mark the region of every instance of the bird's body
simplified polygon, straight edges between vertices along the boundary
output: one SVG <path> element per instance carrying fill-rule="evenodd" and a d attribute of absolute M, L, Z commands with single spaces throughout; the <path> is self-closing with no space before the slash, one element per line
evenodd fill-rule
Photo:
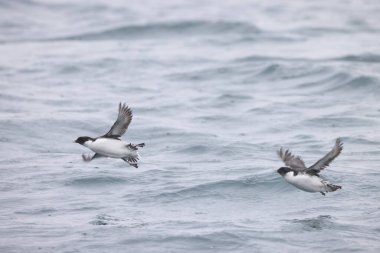
<path fill-rule="evenodd" d="M 84 145 L 96 153 L 109 157 L 114 158 L 122 158 L 130 156 L 138 158 L 138 154 L 137 150 L 132 149 L 129 147 L 129 143 L 116 139 L 110 138 L 98 138 L 93 141 L 90 140 L 84 143 Z"/>
<path fill-rule="evenodd" d="M 332 192 L 342 188 L 341 186 L 335 185 L 330 183 L 319 176 L 320 171 L 327 167 L 335 158 L 339 155 L 343 148 L 343 144 L 337 139 L 334 147 L 331 151 L 309 168 L 306 167 L 303 161 L 300 157 L 292 155 L 287 149 L 284 153 L 282 147 L 278 152 L 279 156 L 288 167 L 282 167 L 276 171 L 286 180 L 286 181 L 301 190 L 308 192 L 320 192 L 323 196 L 327 192 Z"/>
<path fill-rule="evenodd" d="M 95 152 L 93 156 L 86 155 L 82 155 L 83 161 L 90 161 L 96 158 L 105 157 L 120 158 L 127 162 L 132 166 L 137 167 L 137 163 L 139 159 L 138 147 L 142 147 L 146 144 L 142 143 L 138 144 L 133 144 L 122 141 L 120 138 L 126 131 L 132 119 L 132 111 L 124 104 L 119 103 L 119 112 L 118 117 L 116 121 L 111 128 L 105 135 L 95 138 L 84 136 L 78 138 L 75 142 L 80 144 L 86 147 Z"/>
<path fill-rule="evenodd" d="M 296 176 L 294 172 L 289 172 L 284 175 L 284 179 L 289 183 L 301 190 L 308 192 L 327 192 L 328 190 L 326 185 L 326 181 L 325 181 L 319 177 L 314 175 L 310 175 L 306 173 L 297 173 L 297 175 Z"/>

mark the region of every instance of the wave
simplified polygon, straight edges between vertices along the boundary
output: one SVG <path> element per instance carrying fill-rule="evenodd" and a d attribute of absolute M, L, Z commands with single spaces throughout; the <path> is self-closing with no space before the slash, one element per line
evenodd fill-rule
<path fill-rule="evenodd" d="M 356 92 L 361 91 L 372 93 L 373 92 L 379 92 L 380 87 L 378 79 L 374 77 L 363 75 L 359 76 L 353 77 L 351 79 L 328 90 L 326 91 L 339 91 L 344 89 L 346 91 L 352 91 Z"/>
<path fill-rule="evenodd" d="M 247 33 L 258 33 L 261 31 L 256 27 L 245 23 L 237 22 L 229 22 L 219 21 L 215 22 L 205 21 L 182 21 L 180 22 L 154 23 L 150 24 L 134 25 L 128 25 L 115 28 L 110 28 L 103 31 L 91 32 L 70 36 L 54 39 L 52 40 L 106 40 L 123 39 L 160 38 L 166 38 L 169 36 L 177 37 L 178 36 L 201 35 L 210 35 L 230 33 L 246 34 Z"/>
<path fill-rule="evenodd" d="M 165 231 L 161 231 L 157 235 L 154 231 L 149 238 L 137 236 L 126 239 L 120 242 L 122 243 L 120 244 L 132 246 L 144 243 L 145 251 L 149 251 L 155 252 L 158 246 L 164 252 L 170 251 L 174 248 L 180 249 L 184 252 L 205 251 L 205 249 L 210 248 L 212 252 L 216 251 L 221 252 L 235 250 L 242 247 L 247 239 L 247 231 L 239 231 L 233 230 L 229 231 L 223 230 L 211 232 L 209 230 L 196 232 L 190 229 L 189 231 L 184 231 L 180 233 L 173 233 Z M 192 245 L 190 251 L 186 250 L 187 246 L 185 245 Z"/>
<path fill-rule="evenodd" d="M 380 61 L 380 55 L 374 54 L 363 54 L 359 55 L 349 55 L 341 57 L 336 58 L 332 58 L 331 60 L 336 61 L 340 61 L 355 62 L 374 63 L 379 63 Z"/>
<path fill-rule="evenodd" d="M 351 34 L 357 32 L 357 30 L 355 29 L 350 28 L 334 27 L 303 27 L 296 29 L 290 31 L 293 33 L 298 34 L 306 36 L 316 36 L 330 34 Z M 361 28 L 361 31 L 373 32 L 377 30 L 362 27 L 364 28 Z"/>
<path fill-rule="evenodd" d="M 237 234 L 232 232 L 222 231 L 210 233 L 202 234 L 187 234 L 172 236 L 167 236 L 162 239 L 163 242 L 170 243 L 178 243 L 182 244 L 191 242 L 191 243 L 199 246 L 203 245 L 208 245 L 212 244 L 217 246 L 214 246 L 214 250 L 217 249 L 221 249 L 225 250 L 228 249 L 232 250 L 237 248 L 244 242 L 244 238 L 242 238 Z"/>
<path fill-rule="evenodd" d="M 326 69 L 325 73 L 321 72 L 319 76 L 318 73 L 315 78 L 310 78 L 309 77 L 310 81 L 302 82 L 296 86 L 300 92 L 305 92 L 312 93 L 315 95 L 320 94 L 324 96 L 329 95 L 337 96 L 341 96 L 345 98 L 350 98 L 354 99 L 357 97 L 365 96 L 367 99 L 374 96 L 380 92 L 380 84 L 379 79 L 374 76 L 362 75 L 355 75 L 351 73 L 343 71 L 339 71 L 337 72 L 331 69 Z"/>
<path fill-rule="evenodd" d="M 291 60 L 289 61 L 281 61 L 269 62 L 265 64 L 258 69 L 247 77 L 245 81 L 254 81 L 258 79 L 281 80 L 282 82 L 287 80 L 300 79 L 302 78 L 306 80 L 313 79 L 323 76 L 331 72 L 330 68 L 322 66 L 306 64 L 304 61 Z"/>
<path fill-rule="evenodd" d="M 168 77 L 173 80 L 178 81 L 188 81 L 192 82 L 196 81 L 198 82 L 203 81 L 211 81 L 217 79 L 228 79 L 235 75 L 239 75 L 241 74 L 237 68 L 227 67 L 228 66 L 224 67 L 208 68 L 205 69 L 197 70 L 189 72 L 182 72 L 171 74 Z"/>
<path fill-rule="evenodd" d="M 363 127 L 376 126 L 376 121 L 368 119 L 366 119 L 355 117 L 351 117 L 335 116 L 331 115 L 331 116 L 316 117 L 316 118 L 305 120 L 304 123 L 306 126 L 317 127 L 315 126 L 321 127 L 332 128 L 330 127 L 337 128 L 342 128 L 359 127 Z"/>
<path fill-rule="evenodd" d="M 326 87 L 330 87 L 343 82 L 350 80 L 350 75 L 347 73 L 342 72 L 339 72 L 335 73 L 326 75 L 328 76 L 325 75 L 315 80 L 304 82 L 296 86 L 300 89 L 311 89 L 309 88 L 315 89 L 319 89 L 320 92 L 325 92 L 324 88 Z"/>
<path fill-rule="evenodd" d="M 341 70 L 337 71 L 334 68 L 325 66 L 305 66 L 305 63 L 300 62 L 299 64 L 290 66 L 286 63 L 270 63 L 263 67 L 258 71 L 247 77 L 245 81 L 253 82 L 257 82 L 257 79 L 282 80 L 282 83 L 288 79 L 295 81 L 294 86 L 297 87 L 297 91 L 304 92 L 311 92 L 314 94 L 323 94 L 336 93 L 357 96 L 372 94 L 378 94 L 380 91 L 380 81 L 376 76 L 360 74 L 360 75 Z M 365 59 L 369 60 L 377 61 L 376 57 Z"/>
<path fill-rule="evenodd" d="M 52 213 L 59 211 L 53 208 L 49 208 L 45 207 L 43 208 L 29 209 L 20 211 L 16 211 L 15 214 L 18 214 L 33 215 L 49 214 Z"/>
<path fill-rule="evenodd" d="M 275 192 L 280 192 L 284 191 L 283 184 L 278 184 L 281 179 L 275 172 L 270 174 L 265 174 L 246 178 L 222 180 L 200 184 L 173 191 L 165 192 L 149 197 L 149 199 L 160 199 L 165 202 L 180 201 L 194 199 L 209 198 L 210 196 L 224 199 L 225 198 L 232 195 L 241 195 L 245 191 L 251 192 L 253 194 L 272 194 Z"/>
<path fill-rule="evenodd" d="M 71 179 L 66 181 L 64 185 L 70 186 L 81 187 L 100 186 L 104 185 L 105 186 L 116 184 L 122 184 L 127 182 L 127 180 L 123 178 L 110 176 L 89 176 L 91 177 L 86 177 Z"/>

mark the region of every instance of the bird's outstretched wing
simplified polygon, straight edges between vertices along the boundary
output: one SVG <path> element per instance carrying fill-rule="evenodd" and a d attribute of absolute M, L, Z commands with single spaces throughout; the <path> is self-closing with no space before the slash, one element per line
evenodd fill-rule
<path fill-rule="evenodd" d="M 111 128 L 104 136 L 105 137 L 119 137 L 123 135 L 126 131 L 132 119 L 132 112 L 130 108 L 124 103 L 124 104 L 119 103 L 119 111 L 117 120 L 115 122 Z"/>
<path fill-rule="evenodd" d="M 285 164 L 287 166 L 296 171 L 304 171 L 307 169 L 305 165 L 303 160 L 298 156 L 293 156 L 289 150 L 285 150 L 285 151 L 281 148 L 277 153 L 278 155 Z"/>
<path fill-rule="evenodd" d="M 341 152 L 343 149 L 343 144 L 339 138 L 336 141 L 334 146 L 333 149 L 322 158 L 319 160 L 313 165 L 306 170 L 309 172 L 319 173 L 322 170 L 326 168 Z"/>

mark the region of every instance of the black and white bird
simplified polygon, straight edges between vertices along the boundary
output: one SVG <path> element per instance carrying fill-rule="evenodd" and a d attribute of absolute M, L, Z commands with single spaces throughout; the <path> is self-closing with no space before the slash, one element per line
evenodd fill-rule
<path fill-rule="evenodd" d="M 137 163 L 139 159 L 138 148 L 146 146 L 144 143 L 136 144 L 127 143 L 121 140 L 120 138 L 126 131 L 132 119 L 132 112 L 130 108 L 124 104 L 119 103 L 119 111 L 117 119 L 109 131 L 105 135 L 95 138 L 84 136 L 77 138 L 74 142 L 82 145 L 86 147 L 95 152 L 94 156 L 82 154 L 83 160 L 88 162 L 94 159 L 103 157 L 120 158 L 127 162 L 132 166 L 136 168 L 138 167 Z"/>
<path fill-rule="evenodd" d="M 323 195 L 328 192 L 333 192 L 343 187 L 336 185 L 332 184 L 327 181 L 323 180 L 319 175 L 320 171 L 324 169 L 340 154 L 343 149 L 343 144 L 338 137 L 333 148 L 333 149 L 322 158 L 309 168 L 306 167 L 301 157 L 292 155 L 288 150 L 283 151 L 282 147 L 277 153 L 279 157 L 280 157 L 287 167 L 282 167 L 276 171 L 287 181 L 287 182 L 304 191 L 309 192 L 319 192 Z"/>

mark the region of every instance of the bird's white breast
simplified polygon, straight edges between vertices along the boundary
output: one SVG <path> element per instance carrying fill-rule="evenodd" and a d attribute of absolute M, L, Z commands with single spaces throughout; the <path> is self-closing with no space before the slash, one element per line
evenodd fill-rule
<path fill-rule="evenodd" d="M 94 141 L 89 141 L 85 143 L 85 146 L 97 153 L 110 157 L 117 158 L 121 158 L 132 155 L 134 156 L 137 155 L 137 151 L 133 150 L 130 150 L 127 146 L 128 144 L 122 141 L 116 139 L 108 138 L 99 138 Z"/>
<path fill-rule="evenodd" d="M 325 184 L 324 184 L 322 179 L 316 176 L 311 175 L 304 173 L 299 173 L 295 176 L 293 172 L 287 172 L 289 173 L 285 174 L 284 179 L 289 183 L 302 190 L 309 192 L 324 192 L 325 190 Z"/>

